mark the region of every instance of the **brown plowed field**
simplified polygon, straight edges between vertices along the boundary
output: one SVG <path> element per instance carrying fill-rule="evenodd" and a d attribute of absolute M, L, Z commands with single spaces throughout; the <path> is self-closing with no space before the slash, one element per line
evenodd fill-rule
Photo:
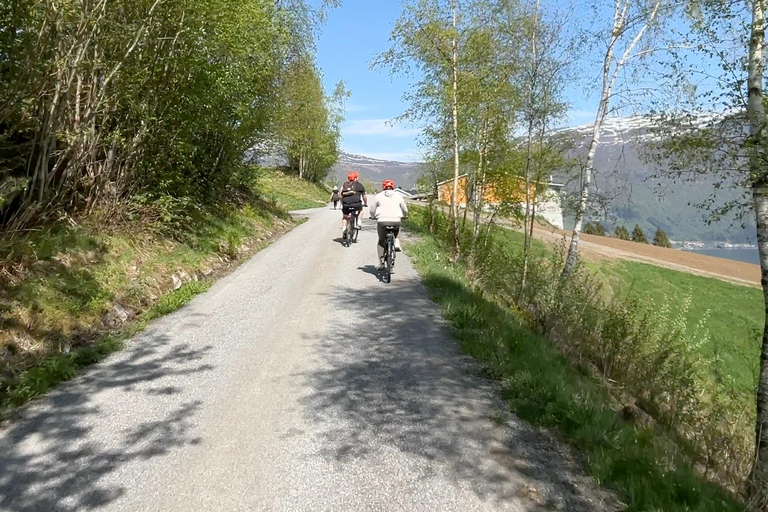
<path fill-rule="evenodd" d="M 740 262 L 673 249 L 662 248 L 647 244 L 642 244 L 613 238 L 581 234 L 580 252 L 583 257 L 591 260 L 614 259 L 623 259 L 647 263 L 704 276 L 716 278 L 744 285 L 759 286 L 761 277 L 759 265 Z M 570 242 L 570 232 L 550 228 L 536 227 L 535 236 L 543 241 L 555 243 L 565 240 Z"/>

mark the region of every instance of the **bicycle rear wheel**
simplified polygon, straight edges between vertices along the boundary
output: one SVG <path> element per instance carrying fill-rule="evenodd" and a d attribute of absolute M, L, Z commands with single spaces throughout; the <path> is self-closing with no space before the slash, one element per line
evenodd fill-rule
<path fill-rule="evenodd" d="M 349 218 L 346 223 L 345 234 L 344 244 L 346 247 L 350 247 L 352 243 L 352 239 L 354 231 L 353 226 L 353 219 Z"/>
<path fill-rule="evenodd" d="M 394 264 L 394 243 L 390 237 L 387 242 L 386 254 L 385 256 L 386 260 L 385 267 L 385 279 L 387 283 L 391 282 L 391 278 L 393 270 Z"/>

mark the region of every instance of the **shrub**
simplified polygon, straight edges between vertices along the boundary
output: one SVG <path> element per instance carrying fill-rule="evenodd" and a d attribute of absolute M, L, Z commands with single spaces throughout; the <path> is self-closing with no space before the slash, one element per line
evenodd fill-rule
<path fill-rule="evenodd" d="M 671 244 L 669 239 L 665 231 L 659 228 L 656 232 L 654 238 L 653 245 L 661 247 L 670 248 Z"/>
<path fill-rule="evenodd" d="M 606 235 L 606 231 L 604 226 L 598 221 L 595 224 L 589 223 L 586 224 L 583 229 L 583 233 L 591 235 L 604 236 Z"/>
<path fill-rule="evenodd" d="M 629 232 L 627 230 L 624 226 L 619 226 L 615 229 L 614 236 L 614 237 L 623 240 L 630 240 Z"/>
<path fill-rule="evenodd" d="M 598 221 L 595 225 L 595 229 L 596 233 L 594 234 L 601 236 L 606 236 L 606 230 L 602 223 Z"/>
<path fill-rule="evenodd" d="M 636 224 L 634 228 L 631 236 L 631 240 L 638 243 L 643 243 L 647 244 L 648 242 L 646 238 L 645 234 L 640 226 Z"/>

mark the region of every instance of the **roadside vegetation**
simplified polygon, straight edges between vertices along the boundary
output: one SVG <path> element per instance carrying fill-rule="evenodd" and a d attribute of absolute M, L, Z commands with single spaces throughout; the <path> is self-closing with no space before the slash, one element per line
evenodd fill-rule
<path fill-rule="evenodd" d="M 448 216 L 430 205 L 423 223 L 447 250 L 448 260 L 464 269 L 472 290 L 516 313 L 521 323 L 552 340 L 565 357 L 619 395 L 626 414 L 648 420 L 671 441 L 664 453 L 672 461 L 684 460 L 702 476 L 730 490 L 738 498 L 760 510 L 768 510 L 768 364 L 756 365 L 751 327 L 757 324 L 763 333 L 761 354 L 768 353 L 768 325 L 764 322 L 768 293 L 768 168 L 764 96 L 765 1 L 752 0 L 738 7 L 704 0 L 693 8 L 685 2 L 612 0 L 576 17 L 569 5 L 509 0 L 407 0 L 389 38 L 392 45 L 373 62 L 395 75 L 413 77 L 402 119 L 423 125 L 420 142 L 427 159 L 421 189 L 447 204 Z M 711 219 L 753 216 L 756 222 L 764 290 L 762 316 L 749 301 L 746 326 L 714 334 L 707 329 L 710 313 L 692 305 L 701 294 L 697 282 L 683 295 L 661 283 L 659 292 L 631 294 L 624 276 L 609 268 L 603 276 L 593 275 L 579 258 L 581 227 L 604 235 L 604 227 L 582 223 L 610 209 L 611 195 L 605 188 L 606 179 L 618 171 L 596 158 L 610 114 L 647 112 L 654 141 L 644 156 L 664 178 L 653 184 L 660 194 L 666 183 L 689 181 L 712 183 L 711 197 L 695 204 Z M 559 250 L 541 255 L 531 237 L 538 209 L 552 174 L 566 177 L 578 191 L 567 196 L 565 207 L 575 215 L 565 258 Z M 595 87 L 594 120 L 582 140 L 556 131 L 569 108 L 566 90 L 579 79 Z M 670 245 L 667 235 L 630 225 L 617 227 L 613 236 L 643 244 Z M 513 244 L 494 226 L 502 221 L 522 226 L 522 243 Z M 702 76 L 697 61 L 708 65 L 707 87 L 697 87 Z M 645 503 L 637 510 L 669 510 L 663 500 L 652 507 Z M 742 351 L 747 363 L 735 364 Z M 730 337 L 730 347 L 723 347 L 722 338 Z M 726 330 L 724 318 L 715 328 Z"/>
<path fill-rule="evenodd" d="M 120 346 L 120 340 L 153 318 L 176 308 L 207 287 L 215 277 L 292 226 L 287 210 L 325 204 L 326 191 L 319 186 L 336 160 L 347 92 L 342 82 L 326 94 L 315 61 L 314 36 L 333 0 L 316 2 L 259 0 L 60 2 L 52 0 L 19 0 L 0 12 L 0 410 L 22 403 Z M 263 169 L 253 164 L 265 156 L 285 163 L 281 171 Z"/>
<path fill-rule="evenodd" d="M 733 343 L 733 331 L 727 323 L 735 308 L 755 300 L 756 290 L 634 263 L 603 262 L 595 266 L 578 265 L 568 281 L 561 281 L 560 272 L 566 249 L 555 250 L 533 243 L 526 294 L 520 295 L 524 238 L 520 233 L 500 228 L 491 230 L 480 259 L 452 261 L 452 234 L 449 220 L 443 214 L 414 207 L 408 226 L 422 238 L 409 249 L 435 300 L 455 327 L 465 350 L 484 362 L 492 376 L 501 380 L 512 411 L 532 423 L 554 429 L 580 450 L 590 474 L 617 491 L 630 510 L 745 510 L 736 498 L 751 464 L 752 428 L 755 419 L 754 396 L 756 374 L 744 379 L 744 365 L 755 365 L 759 346 L 754 333 L 744 327 L 740 343 Z M 760 301 L 740 312 L 750 324 L 759 324 Z M 467 225 L 462 235 L 469 241 L 472 232 Z M 701 318 L 714 317 L 714 328 Z M 742 366 L 728 366 L 743 357 Z"/>
<path fill-rule="evenodd" d="M 217 278 L 291 228 L 294 223 L 286 212 L 291 209 L 326 205 L 326 189 L 273 169 L 252 169 L 258 173 L 252 197 L 240 206 L 216 213 L 210 211 L 188 220 L 191 228 L 170 237 L 162 223 L 148 224 L 136 220 L 118 224 L 104 212 L 96 212 L 75 224 L 57 223 L 21 236 L 7 237 L 0 242 L 0 274 L 2 278 L 0 337 L 0 413 L 43 393 L 52 386 L 75 375 L 78 370 L 120 347 L 122 341 L 142 328 L 152 319 L 175 310 L 206 289 Z"/>

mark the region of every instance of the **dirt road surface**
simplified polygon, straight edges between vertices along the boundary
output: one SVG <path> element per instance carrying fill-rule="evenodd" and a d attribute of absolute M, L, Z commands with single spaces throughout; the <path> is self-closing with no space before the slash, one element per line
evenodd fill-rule
<path fill-rule="evenodd" d="M 635 242 L 600 236 L 581 234 L 580 251 L 583 257 L 591 260 L 620 259 L 642 262 L 703 276 L 715 278 L 746 286 L 760 286 L 761 278 L 759 265 L 746 263 L 673 249 L 658 247 L 648 244 L 640 244 Z M 534 236 L 548 243 L 570 242 L 570 232 L 549 228 L 540 227 L 534 230 Z"/>
<path fill-rule="evenodd" d="M 613 510 L 612 499 L 582 476 L 571 452 L 508 414 L 492 383 L 481 379 L 472 361 L 461 355 L 406 256 L 399 257 L 392 284 L 380 283 L 374 271 L 376 227 L 366 221 L 357 244 L 345 249 L 336 239 L 340 234 L 339 212 L 324 209 L 308 212 L 309 219 L 179 311 L 153 323 L 125 349 L 22 410 L 19 417 L 0 429 L 0 510 L 19 512 L 44 511 L 496 511 L 566 510 L 571 512 Z"/>

